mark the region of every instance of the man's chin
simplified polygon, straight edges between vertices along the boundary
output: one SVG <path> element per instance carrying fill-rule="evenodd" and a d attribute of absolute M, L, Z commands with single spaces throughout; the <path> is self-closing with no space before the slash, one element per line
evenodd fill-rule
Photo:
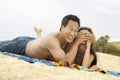
<path fill-rule="evenodd" d="M 67 40 L 68 44 L 69 43 L 73 42 L 73 40 Z"/>

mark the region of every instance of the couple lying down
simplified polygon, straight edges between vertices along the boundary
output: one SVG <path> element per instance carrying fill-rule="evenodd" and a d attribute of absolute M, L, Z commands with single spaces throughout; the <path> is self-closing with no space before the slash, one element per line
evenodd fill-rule
<path fill-rule="evenodd" d="M 78 50 L 74 61 L 75 64 L 78 64 L 86 67 L 90 67 L 97 64 L 97 57 L 94 50 L 93 46 L 95 42 L 95 38 L 92 30 L 90 29 L 92 28 L 85 27 L 81 27 L 78 31 L 78 37 L 84 38 L 81 36 L 87 34 L 90 36 L 91 36 L 89 40 L 89 42 L 85 41 L 84 41 L 78 46 Z M 37 35 L 37 38 L 41 38 L 41 35 L 42 29 L 40 29 L 36 27 L 34 27 L 34 29 Z M 68 46 L 64 49 L 66 53 L 70 50 L 68 49 L 71 49 L 71 46 L 74 44 L 70 43 L 66 45 Z M 87 63 L 87 66 L 86 65 Z"/>
<path fill-rule="evenodd" d="M 68 61 L 69 64 L 75 63 L 86 67 L 90 67 L 97 64 L 97 58 L 95 52 L 93 48 L 93 45 L 95 41 L 95 38 L 93 33 L 91 29 L 89 28 L 84 27 L 79 29 L 79 32 L 78 30 L 80 23 L 79 25 L 79 20 L 77 16 L 72 15 L 68 15 L 64 17 L 61 25 L 60 32 L 52 33 L 51 33 L 44 37 L 40 37 L 41 35 L 41 30 L 36 28 L 35 29 L 35 30 L 37 34 L 38 38 L 28 37 L 18 37 L 12 40 L 5 41 L 1 41 L 0 44 L 0 49 L 1 51 L 10 52 L 23 55 L 26 55 L 33 58 L 43 59 L 50 60 L 54 60 L 59 62 L 60 61 Z"/>

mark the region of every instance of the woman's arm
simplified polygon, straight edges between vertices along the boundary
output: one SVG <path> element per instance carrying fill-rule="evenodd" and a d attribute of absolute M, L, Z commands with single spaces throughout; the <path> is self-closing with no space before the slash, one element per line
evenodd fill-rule
<path fill-rule="evenodd" d="M 86 47 L 87 46 L 83 60 L 82 65 L 82 66 L 89 67 L 91 66 L 91 64 L 93 61 L 95 57 L 95 56 L 91 54 L 90 49 L 91 51 L 91 44 L 92 46 L 95 42 L 95 38 L 94 34 L 89 34 L 87 43 Z"/>
<path fill-rule="evenodd" d="M 88 40 L 87 42 L 87 45 L 85 46 L 87 46 L 84 56 L 82 64 L 82 66 L 89 67 L 91 63 L 92 56 L 90 56 L 90 48 L 91 44 Z"/>

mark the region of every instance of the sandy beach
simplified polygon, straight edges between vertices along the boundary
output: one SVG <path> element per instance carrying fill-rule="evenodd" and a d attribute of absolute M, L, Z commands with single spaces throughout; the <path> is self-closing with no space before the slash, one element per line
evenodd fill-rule
<path fill-rule="evenodd" d="M 79 70 L 73 68 L 63 67 L 58 67 L 50 66 L 40 63 L 29 63 L 22 60 L 18 60 L 18 59 L 7 56 L 2 55 L 1 53 L 0 55 L 0 80 L 120 80 L 120 77 L 113 76 L 108 74 L 103 74 L 99 72 L 91 72 Z M 99 53 L 97 53 L 98 59 L 98 63 L 97 65 L 102 68 L 112 71 L 115 71 L 120 72 L 120 57 L 107 54 Z"/>

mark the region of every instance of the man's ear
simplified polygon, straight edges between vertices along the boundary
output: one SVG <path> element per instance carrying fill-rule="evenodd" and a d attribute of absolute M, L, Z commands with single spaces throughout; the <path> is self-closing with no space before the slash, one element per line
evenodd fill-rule
<path fill-rule="evenodd" d="M 63 24 L 61 27 L 61 30 L 65 29 L 64 28 Z"/>

